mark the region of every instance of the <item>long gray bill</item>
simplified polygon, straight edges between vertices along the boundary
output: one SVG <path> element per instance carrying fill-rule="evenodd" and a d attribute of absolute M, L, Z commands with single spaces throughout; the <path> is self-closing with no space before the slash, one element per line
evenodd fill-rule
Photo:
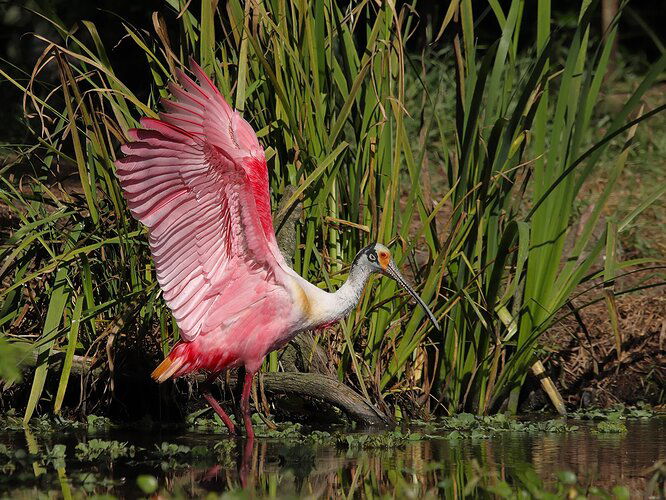
<path fill-rule="evenodd" d="M 437 330 L 441 331 L 438 323 L 435 317 L 423 300 L 420 297 L 411 287 L 405 280 L 400 273 L 392 260 L 386 268 L 386 274 L 392 278 L 399 283 L 402 287 L 406 289 L 409 294 L 421 305 L 427 314 L 429 318 L 436 328 Z"/>

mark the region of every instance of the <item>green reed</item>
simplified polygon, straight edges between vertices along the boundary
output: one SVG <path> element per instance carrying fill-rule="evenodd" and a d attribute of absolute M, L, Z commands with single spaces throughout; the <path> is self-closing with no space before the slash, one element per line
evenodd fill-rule
<path fill-rule="evenodd" d="M 52 409 L 60 411 L 75 353 L 86 353 L 112 370 L 115 352 L 154 332 L 164 353 L 178 337 L 177 328 L 159 294 L 143 229 L 130 218 L 115 177 L 113 162 L 126 133 L 143 115 L 154 116 L 175 67 L 185 68 L 192 55 L 212 77 L 224 95 L 251 122 L 266 150 L 274 207 L 287 186 L 296 186 L 283 211 L 301 200 L 305 212 L 298 231 L 294 268 L 306 278 L 330 290 L 342 283 L 355 252 L 373 240 L 391 244 L 397 263 L 410 268 L 420 293 L 441 321 L 443 332 L 435 331 L 418 308 L 412 307 L 391 280 L 373 280 L 356 308 L 335 332 L 321 333 L 320 343 L 333 342 L 339 375 L 373 400 L 389 402 L 398 415 L 417 406 L 436 411 L 435 400 L 449 412 L 464 408 L 481 413 L 492 411 L 511 393 L 510 409 L 516 411 L 518 391 L 533 361 L 538 338 L 582 281 L 599 276 L 610 282 L 623 267 L 648 263 L 641 260 L 618 262 L 613 251 L 617 234 L 629 227 L 633 218 L 666 189 L 663 184 L 624 221 L 610 221 L 601 240 L 591 233 L 624 166 L 636 124 L 664 107 L 627 122 L 639 107 L 641 97 L 666 66 L 664 56 L 653 67 L 601 139 L 594 137 L 594 114 L 615 34 L 615 24 L 596 48 L 589 43 L 591 8 L 585 1 L 564 62 L 553 59 L 550 1 L 539 1 L 537 47 L 529 68 L 516 63 L 524 2 L 514 0 L 506 11 L 494 0 L 487 5 L 503 32 L 491 47 L 476 46 L 475 21 L 479 13 L 470 0 L 452 1 L 441 30 L 453 33 L 452 65 L 455 69 L 455 117 L 432 114 L 441 95 L 424 83 L 423 136 L 438 136 L 444 188 L 437 193 L 426 180 L 431 172 L 425 161 L 429 145 L 407 134 L 411 118 L 405 109 L 406 40 L 418 19 L 407 6 L 398 11 L 392 4 L 361 1 L 344 10 L 335 2 L 268 0 L 244 3 L 234 0 L 219 5 L 203 0 L 195 15 L 184 0 L 167 0 L 163 15 L 178 16 L 179 36 L 170 38 L 161 14 L 155 14 L 153 35 L 122 23 L 152 79 L 151 93 L 144 102 L 117 77 L 95 25 L 84 20 L 75 32 L 52 21 L 62 38 L 48 41 L 32 75 L 19 76 L 1 69 L 2 76 L 25 93 L 36 145 L 18 151 L 17 163 L 29 165 L 28 192 L 4 168 L 0 196 L 20 220 L 20 226 L 2 246 L 0 327 L 7 338 L 30 343 L 38 363 L 25 416 L 28 421 L 42 396 L 53 350 L 67 352 Z M 582 232 L 574 235 L 572 207 L 583 183 L 593 175 L 603 152 L 615 137 L 626 139 L 625 147 L 613 157 L 611 180 L 601 194 Z M 81 184 L 80 192 L 56 194 L 46 179 L 60 165 L 76 166 Z M 57 68 L 60 83 L 50 87 L 39 81 L 44 68 Z M 563 244 L 570 234 L 575 240 L 571 251 Z M 277 358 L 271 355 L 267 369 L 277 369 Z M 605 270 L 597 266 L 598 257 L 605 253 Z"/>

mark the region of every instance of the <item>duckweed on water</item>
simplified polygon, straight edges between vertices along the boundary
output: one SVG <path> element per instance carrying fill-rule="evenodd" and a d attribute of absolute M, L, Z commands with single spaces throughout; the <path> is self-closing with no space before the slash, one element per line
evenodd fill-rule
<path fill-rule="evenodd" d="M 65 466 L 65 461 L 66 457 L 67 447 L 65 444 L 55 444 L 51 447 L 46 446 L 46 453 L 43 454 L 43 462 L 52 464 L 56 469 L 61 468 Z"/>
<path fill-rule="evenodd" d="M 571 418 L 590 420 L 601 420 L 616 421 L 630 419 L 645 419 L 653 417 L 657 414 L 648 404 L 639 404 L 635 406 L 626 406 L 622 404 L 614 405 L 613 407 L 605 409 L 595 408 L 579 410 L 568 415 Z"/>
<path fill-rule="evenodd" d="M 89 432 L 94 431 L 106 431 L 114 427 L 114 425 L 110 419 L 106 417 L 94 415 L 87 415 L 87 428 Z"/>
<path fill-rule="evenodd" d="M 369 449 L 374 448 L 387 448 L 401 446 L 410 441 L 415 441 L 427 438 L 440 438 L 452 440 L 471 438 L 472 439 L 487 439 L 500 432 L 532 432 L 561 433 L 574 432 L 580 428 L 576 425 L 570 425 L 563 419 L 555 419 L 536 421 L 523 421 L 501 414 L 489 416 L 477 416 L 466 412 L 450 417 L 446 417 L 433 422 L 415 422 L 419 432 L 388 431 L 376 434 L 361 434 L 341 432 L 311 431 L 298 423 L 285 422 L 278 424 L 276 429 L 269 428 L 257 415 L 253 416 L 256 437 L 311 444 L 334 445 L 344 448 Z M 218 430 L 218 424 L 211 419 L 197 419 L 189 420 L 190 425 L 197 429 Z"/>
<path fill-rule="evenodd" d="M 100 439 L 91 439 L 87 442 L 78 443 L 75 449 L 75 454 L 78 459 L 84 461 L 92 461 L 101 458 L 106 458 L 112 460 L 122 457 L 134 457 L 136 452 L 136 447 L 125 442 L 114 441 L 108 441 Z"/>
<path fill-rule="evenodd" d="M 334 436 L 330 433 L 325 431 L 319 431 L 315 430 L 310 433 L 307 437 L 309 442 L 316 444 L 326 444 L 331 442 Z"/>
<path fill-rule="evenodd" d="M 32 432 L 38 434 L 68 431 L 83 428 L 84 424 L 80 422 L 56 416 L 47 415 L 31 418 L 29 427 Z M 24 425 L 22 417 L 17 416 L 12 409 L 2 418 L 0 418 L 0 423 L 4 430 L 13 431 L 23 431 Z"/>
<path fill-rule="evenodd" d="M 256 437 L 281 439 L 285 440 L 300 440 L 305 437 L 305 433 L 301 424 L 297 423 L 286 422 L 278 425 L 276 429 L 271 429 L 262 422 L 254 422 Z"/>
<path fill-rule="evenodd" d="M 210 413 L 210 409 L 207 408 L 190 414 L 186 418 L 185 422 L 188 430 L 193 432 L 200 431 L 211 431 L 229 433 L 225 425 L 216 413 L 211 417 L 205 417 L 201 415 Z M 232 422 L 236 423 L 234 415 L 230 415 Z"/>
<path fill-rule="evenodd" d="M 434 423 L 426 424 L 427 433 L 446 433 L 443 437 L 451 439 L 457 439 L 466 437 L 482 439 L 501 432 L 533 432 L 564 433 L 579 430 L 577 425 L 568 425 L 563 419 L 554 419 L 538 421 L 521 421 L 502 414 L 490 416 L 477 416 L 467 413 L 463 413 L 458 415 L 445 418 Z"/>
<path fill-rule="evenodd" d="M 372 449 L 395 448 L 402 446 L 411 441 L 419 441 L 424 437 L 419 433 L 410 433 L 412 432 L 403 433 L 400 431 L 395 431 L 378 434 L 362 434 L 340 435 L 336 438 L 336 443 L 340 448 L 359 449 Z"/>
<path fill-rule="evenodd" d="M 112 488 L 121 486 L 123 482 L 122 480 L 110 478 L 98 473 L 88 472 L 76 472 L 70 475 L 69 479 L 72 485 L 80 488 L 89 495 L 93 495 L 94 498 L 98 500 L 107 499 L 114 499 L 117 497 L 107 494 L 100 494 L 99 490 L 107 490 Z"/>
<path fill-rule="evenodd" d="M 277 429 L 271 429 L 261 422 L 255 426 L 256 437 L 275 439 L 284 442 L 294 442 L 312 445 L 334 445 L 340 448 L 353 449 L 367 449 L 390 448 L 402 446 L 410 441 L 417 441 L 423 439 L 422 434 L 408 431 L 404 433 L 399 430 L 382 432 L 375 434 L 352 434 L 341 432 L 332 433 L 317 430 L 309 431 L 300 424 L 286 422 L 278 425 Z"/>
<path fill-rule="evenodd" d="M 0 443 L 0 472 L 7 474 L 14 473 L 18 468 L 31 466 L 35 465 L 44 466 L 50 465 L 57 469 L 65 466 L 67 446 L 63 444 L 55 444 L 52 446 L 46 446 L 45 450 L 37 455 L 29 453 L 22 448 L 12 449 L 6 445 Z"/>
<path fill-rule="evenodd" d="M 170 457 L 174 457 L 178 455 L 185 455 L 190 454 L 192 450 L 189 446 L 174 444 L 175 443 L 162 442 L 161 445 L 155 445 L 158 454 L 162 456 Z"/>
<path fill-rule="evenodd" d="M 597 424 L 596 428 L 591 431 L 594 434 L 614 433 L 617 434 L 622 433 L 626 433 L 627 431 L 626 425 L 620 421 L 603 421 Z"/>
<path fill-rule="evenodd" d="M 224 453 L 222 454 L 227 454 L 231 452 L 235 449 L 236 445 L 233 440 L 220 440 L 213 445 L 213 450 L 219 454 Z"/>
<path fill-rule="evenodd" d="M 64 418 L 60 416 L 48 415 L 43 415 L 38 417 L 33 417 L 30 421 L 29 427 L 31 432 L 38 434 L 78 430 L 86 429 L 89 432 L 100 432 L 107 431 L 117 426 L 109 418 L 95 415 L 88 415 L 85 422 Z M 5 430 L 14 431 L 23 431 L 25 425 L 22 417 L 17 415 L 14 409 L 10 409 L 0 420 L 0 423 Z"/>

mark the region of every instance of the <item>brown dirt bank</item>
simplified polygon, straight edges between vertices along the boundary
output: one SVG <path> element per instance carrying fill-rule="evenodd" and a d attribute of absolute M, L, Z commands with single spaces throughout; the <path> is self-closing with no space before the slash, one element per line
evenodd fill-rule
<path fill-rule="evenodd" d="M 542 345 L 550 351 L 546 364 L 569 407 L 594 406 L 606 407 L 618 403 L 633 404 L 643 401 L 655 405 L 666 404 L 666 296 L 664 287 L 657 287 L 646 292 L 617 296 L 619 330 L 622 336 L 622 354 L 619 360 L 617 356 L 615 340 L 607 307 L 604 301 L 599 301 L 581 310 L 577 320 L 573 314 L 564 315 L 567 311 L 562 312 L 564 318 L 547 332 L 542 339 Z"/>

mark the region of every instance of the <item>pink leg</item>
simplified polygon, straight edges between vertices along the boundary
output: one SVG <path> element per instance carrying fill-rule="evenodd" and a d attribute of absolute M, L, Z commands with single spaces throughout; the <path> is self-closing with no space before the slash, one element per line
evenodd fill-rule
<path fill-rule="evenodd" d="M 220 372 L 211 374 L 208 378 L 204 383 L 204 388 L 202 392 L 204 397 L 215 412 L 219 415 L 221 419 L 227 427 L 231 435 L 236 435 L 235 427 L 229 416 L 215 399 L 210 392 L 210 385 L 218 376 Z"/>
<path fill-rule="evenodd" d="M 251 420 L 249 399 L 252 383 L 254 373 L 246 371 L 241 399 L 241 409 L 243 416 L 245 425 L 247 440 L 254 440 L 254 433 Z"/>

